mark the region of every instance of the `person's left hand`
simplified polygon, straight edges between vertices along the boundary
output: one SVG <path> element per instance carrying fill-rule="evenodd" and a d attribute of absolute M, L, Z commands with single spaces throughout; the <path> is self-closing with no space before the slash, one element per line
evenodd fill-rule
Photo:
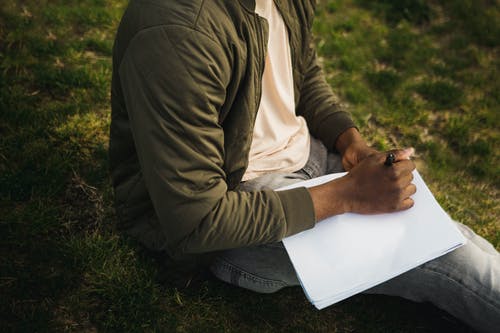
<path fill-rule="evenodd" d="M 345 150 L 342 156 L 342 163 L 345 170 L 348 171 L 358 164 L 367 157 L 371 155 L 379 152 L 379 151 L 367 145 L 364 140 L 359 141 L 355 141 L 350 144 Z"/>

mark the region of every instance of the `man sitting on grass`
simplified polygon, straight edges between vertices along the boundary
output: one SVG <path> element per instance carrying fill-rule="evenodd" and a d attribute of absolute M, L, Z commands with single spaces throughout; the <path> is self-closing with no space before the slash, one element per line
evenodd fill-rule
<path fill-rule="evenodd" d="M 185 0 L 132 0 L 121 22 L 114 45 L 110 157 L 117 211 L 123 228 L 150 249 L 160 252 L 174 260 L 183 260 L 206 253 L 212 253 L 211 270 L 219 279 L 259 292 L 269 293 L 299 283 L 281 241 L 285 237 L 313 227 L 315 223 L 327 217 L 348 212 L 367 214 L 394 212 L 411 208 L 415 187 L 412 183 L 413 162 L 409 160 L 412 149 L 395 150 L 396 161 L 390 169 L 382 164 L 387 155 L 368 146 L 326 82 L 311 43 L 310 31 L 314 14 L 314 1 L 270 0 L 191 1 Z M 457 224 L 469 241 L 465 246 L 374 288 L 367 292 L 399 296 L 416 301 L 429 301 L 479 330 L 492 332 L 500 326 L 500 255 L 490 244 L 463 225 Z M 310 189 L 300 188 L 278 192 L 273 189 L 302 180 L 342 170 L 350 172 L 344 177 Z"/>

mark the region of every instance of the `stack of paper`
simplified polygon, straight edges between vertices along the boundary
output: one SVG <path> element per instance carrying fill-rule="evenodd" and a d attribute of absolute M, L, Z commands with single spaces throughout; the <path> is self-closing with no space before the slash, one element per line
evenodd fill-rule
<path fill-rule="evenodd" d="M 466 240 L 454 223 L 437 202 L 416 170 L 413 181 L 417 188 L 417 192 L 413 197 L 415 204 L 411 209 L 401 212 L 378 215 L 362 215 L 349 213 L 329 218 L 317 224 L 314 228 L 284 239 L 283 241 L 307 297 L 317 308 L 321 309 L 379 284 L 428 261 L 436 258 L 465 244 Z M 341 173 L 328 175 L 292 185 L 283 189 L 305 186 L 309 187 L 321 184 L 345 174 Z"/>

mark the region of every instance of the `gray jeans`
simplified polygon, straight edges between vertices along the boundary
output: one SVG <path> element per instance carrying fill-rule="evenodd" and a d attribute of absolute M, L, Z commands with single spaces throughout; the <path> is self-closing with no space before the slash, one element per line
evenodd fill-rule
<path fill-rule="evenodd" d="M 369 290 L 365 293 L 398 296 L 417 302 L 428 301 L 458 318 L 477 330 L 483 332 L 499 332 L 500 326 L 500 255 L 491 244 L 463 224 L 456 224 L 468 240 L 466 245 L 450 253 L 431 261 Z M 261 293 L 271 293 L 288 286 L 300 285 L 283 244 L 277 243 L 225 251 L 212 263 L 211 270 L 220 280 Z M 328 152 L 319 141 L 312 139 L 310 159 L 304 168 L 294 173 L 279 173 L 267 175 L 242 183 L 242 189 L 249 191 L 268 188 L 273 189 L 329 173 L 343 171 L 340 156 Z"/>

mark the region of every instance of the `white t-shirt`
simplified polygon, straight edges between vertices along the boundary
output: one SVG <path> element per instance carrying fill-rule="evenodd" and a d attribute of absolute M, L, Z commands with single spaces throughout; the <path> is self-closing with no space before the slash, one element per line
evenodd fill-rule
<path fill-rule="evenodd" d="M 296 116 L 295 111 L 293 76 L 288 32 L 283 20 L 273 0 L 256 0 L 256 13 L 267 19 L 269 26 L 269 32 L 268 47 L 262 81 L 262 95 L 254 129 L 252 142 L 249 157 L 249 165 L 243 177 L 244 181 L 272 172 L 293 172 L 302 168 L 308 160 L 310 147 L 310 135 L 304 118 Z"/>

